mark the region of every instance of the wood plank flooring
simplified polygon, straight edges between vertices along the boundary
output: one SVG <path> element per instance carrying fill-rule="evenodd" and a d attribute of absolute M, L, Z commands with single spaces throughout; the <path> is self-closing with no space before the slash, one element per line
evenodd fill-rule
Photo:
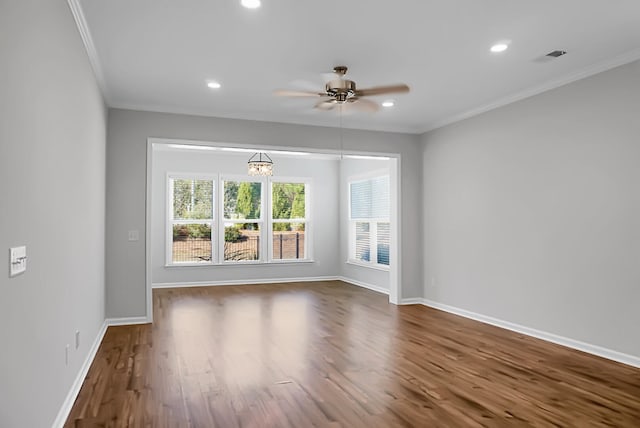
<path fill-rule="evenodd" d="M 109 327 L 65 427 L 371 427 L 549 427 L 556 426 L 595 427 L 599 426 L 640 427 L 640 370 L 539 340 L 418 305 L 397 307 L 388 304 L 386 296 L 337 281 L 329 282 L 170 289 L 154 290 L 154 325 Z"/>

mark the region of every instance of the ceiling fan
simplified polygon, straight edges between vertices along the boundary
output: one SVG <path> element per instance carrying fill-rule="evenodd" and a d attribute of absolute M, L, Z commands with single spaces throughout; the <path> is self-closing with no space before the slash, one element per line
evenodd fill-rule
<path fill-rule="evenodd" d="M 314 107 L 321 110 L 331 110 L 339 106 L 343 109 L 371 112 L 376 112 L 379 108 L 379 104 L 363 97 L 399 93 L 404 93 L 409 92 L 409 87 L 404 84 L 381 86 L 363 89 L 358 89 L 355 82 L 345 78 L 348 68 L 345 66 L 336 66 L 333 70 L 332 79 L 325 84 L 324 91 L 315 92 L 311 91 L 277 90 L 273 93 L 278 96 L 299 97 L 321 97 Z"/>

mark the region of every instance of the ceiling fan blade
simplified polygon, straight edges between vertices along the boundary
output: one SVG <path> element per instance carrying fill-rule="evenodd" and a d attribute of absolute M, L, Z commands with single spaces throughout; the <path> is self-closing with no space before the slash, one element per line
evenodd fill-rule
<path fill-rule="evenodd" d="M 325 96 L 326 94 L 325 93 L 306 91 L 284 90 L 275 90 L 273 94 L 277 96 L 300 97 L 310 97 Z"/>
<path fill-rule="evenodd" d="M 373 113 L 379 111 L 379 105 L 375 102 L 367 99 L 352 97 L 348 102 L 343 105 L 343 110 L 346 112 L 355 112 L 357 111 L 362 112 Z"/>
<path fill-rule="evenodd" d="M 338 104 L 332 99 L 330 98 L 321 101 L 315 104 L 314 108 L 316 108 L 322 110 L 330 110 L 334 109 Z"/>
<path fill-rule="evenodd" d="M 404 84 L 399 84 L 397 85 L 382 86 L 356 90 L 356 96 L 368 96 L 388 94 L 395 93 L 404 93 L 409 92 L 410 88 Z"/>

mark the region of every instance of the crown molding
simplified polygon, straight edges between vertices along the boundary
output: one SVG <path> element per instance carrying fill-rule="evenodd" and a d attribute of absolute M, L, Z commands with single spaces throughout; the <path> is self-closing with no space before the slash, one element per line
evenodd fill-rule
<path fill-rule="evenodd" d="M 199 108 L 169 107 L 157 104 L 141 104 L 122 102 L 111 102 L 107 104 L 111 109 L 126 110 L 155 113 L 179 115 L 243 121 L 262 122 L 270 124 L 276 124 L 296 126 L 339 129 L 335 124 L 323 122 L 319 123 L 312 120 L 284 120 L 269 114 L 252 115 L 232 115 L 209 111 Z M 343 123 L 342 129 L 352 131 L 377 132 L 393 134 L 403 134 L 415 136 L 419 136 L 424 133 L 417 128 L 408 126 L 399 126 L 393 125 L 387 126 L 376 123 L 366 126 L 359 123 L 351 125 L 347 123 Z"/>
<path fill-rule="evenodd" d="M 638 60 L 640 59 L 640 48 L 626 52 L 611 59 L 588 66 L 578 71 L 536 86 L 532 87 L 462 113 L 434 122 L 421 132 L 424 133 L 455 123 L 510 104 L 574 82 L 609 70 Z"/>
<path fill-rule="evenodd" d="M 66 0 L 74 18 L 85 48 L 98 85 L 107 105 L 110 105 L 108 95 L 107 86 L 103 71 L 88 25 L 81 5 L 79 0 Z"/>

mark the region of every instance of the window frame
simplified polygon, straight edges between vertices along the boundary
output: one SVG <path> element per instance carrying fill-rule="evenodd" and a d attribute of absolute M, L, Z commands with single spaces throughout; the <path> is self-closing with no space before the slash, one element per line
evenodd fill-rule
<path fill-rule="evenodd" d="M 290 177 L 269 177 L 268 182 L 268 202 L 269 206 L 268 225 L 268 263 L 276 264 L 289 263 L 300 263 L 312 261 L 313 257 L 311 253 L 312 249 L 312 238 L 310 194 L 311 194 L 312 178 Z M 272 201 L 273 195 L 273 183 L 280 183 L 305 184 L 305 218 L 287 219 L 273 219 L 273 212 Z M 273 223 L 305 223 L 304 244 L 304 257 L 297 259 L 274 259 Z"/>
<path fill-rule="evenodd" d="M 348 253 L 346 263 L 368 268 L 386 271 L 390 270 L 391 259 L 388 265 L 378 263 L 378 225 L 381 223 L 388 223 L 391 232 L 391 174 L 389 170 L 385 169 L 381 169 L 360 174 L 347 177 L 348 235 Z M 352 184 L 370 181 L 374 179 L 385 177 L 389 180 L 390 192 L 390 199 L 389 203 L 390 211 L 388 217 L 365 218 L 352 218 L 352 201 L 351 188 Z M 369 223 L 369 262 L 361 260 L 356 258 L 356 223 Z M 391 242 L 389 242 L 389 249 L 391 246 Z"/>
<path fill-rule="evenodd" d="M 214 234 L 216 229 L 217 212 L 217 208 L 215 204 L 217 193 L 217 183 L 219 178 L 217 174 L 193 173 L 174 173 L 168 172 L 166 175 L 166 200 L 165 251 L 165 265 L 173 267 L 208 266 L 214 265 L 216 261 L 217 255 L 214 243 L 217 238 Z M 173 218 L 174 214 L 174 203 L 173 180 L 212 181 L 212 219 L 197 219 L 177 220 Z M 207 261 L 196 262 L 192 261 L 184 262 L 173 262 L 173 227 L 178 224 L 206 224 L 210 225 L 211 233 L 211 259 Z"/>
<path fill-rule="evenodd" d="M 167 172 L 165 177 L 166 183 L 165 206 L 165 268 L 186 267 L 261 265 L 273 265 L 295 263 L 308 263 L 313 262 L 313 250 L 311 210 L 312 178 L 308 177 L 265 177 L 237 174 L 215 173 L 199 173 Z M 173 183 L 174 179 L 191 180 L 204 180 L 212 182 L 212 219 L 180 220 L 173 219 L 174 210 L 173 203 Z M 209 224 L 211 228 L 211 260 L 198 262 L 173 262 L 173 228 L 174 224 Z M 224 181 L 250 182 L 261 183 L 261 200 L 260 219 L 226 219 L 224 211 Z M 224 260 L 224 233 L 225 223 L 260 223 L 260 256 L 258 260 Z M 272 200 L 272 183 L 299 183 L 305 185 L 305 219 L 273 219 Z M 304 251 L 304 258 L 296 259 L 273 259 L 273 224 L 278 222 L 291 223 L 299 222 L 305 224 Z"/>
<path fill-rule="evenodd" d="M 220 195 L 217 206 L 221 216 L 218 228 L 218 265 L 264 264 L 267 261 L 264 256 L 267 249 L 265 245 L 265 234 L 266 224 L 264 212 L 267 205 L 265 195 L 265 190 L 267 181 L 266 177 L 244 175 L 238 174 L 225 174 L 223 173 L 219 175 L 218 195 Z M 224 185 L 225 181 L 261 183 L 260 214 L 260 219 L 226 219 L 224 211 Z M 241 224 L 252 223 L 256 223 L 260 225 L 260 231 L 259 235 L 260 239 L 259 258 L 256 260 L 224 260 L 224 247 L 225 241 L 224 236 L 226 223 Z"/>

